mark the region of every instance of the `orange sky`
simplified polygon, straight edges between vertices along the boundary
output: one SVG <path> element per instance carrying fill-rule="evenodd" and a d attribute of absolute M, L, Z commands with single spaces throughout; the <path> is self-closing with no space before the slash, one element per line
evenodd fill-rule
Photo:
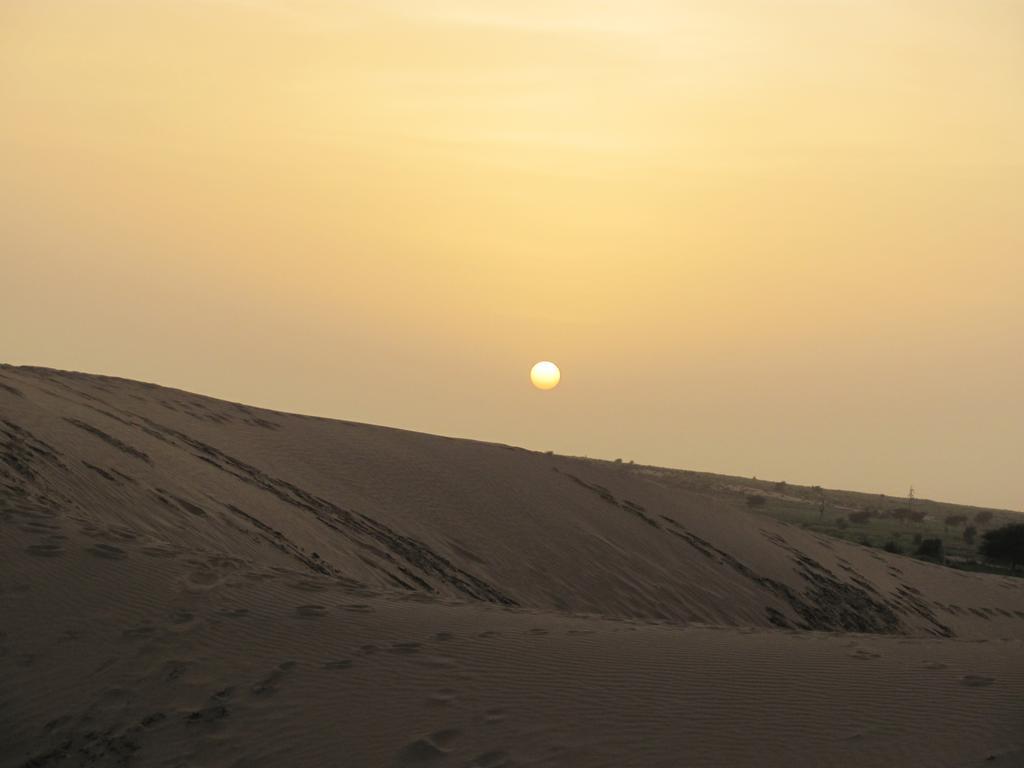
<path fill-rule="evenodd" d="M 996 0 L 693 0 L 471 2 L 452 0 L 7 0 L 0 7 L 0 359 L 138 378 L 271 407 L 567 452 L 899 494 L 913 484 L 921 496 L 1024 509 L 1024 5 Z M 527 372 L 539 358 L 560 363 L 563 384 L 548 394 L 531 389 Z"/>

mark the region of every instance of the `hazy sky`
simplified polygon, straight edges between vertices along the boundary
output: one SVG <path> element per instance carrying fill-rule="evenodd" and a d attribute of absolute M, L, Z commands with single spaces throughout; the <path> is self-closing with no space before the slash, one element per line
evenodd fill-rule
<path fill-rule="evenodd" d="M 587 455 L 898 494 L 912 485 L 925 497 L 1024 509 L 1024 2 L 1003 0 L 85 0 L 0 1 L 0 360 L 115 374 L 276 408 Z M 550 393 L 529 386 L 529 366 L 542 358 L 560 363 L 563 383 Z"/>

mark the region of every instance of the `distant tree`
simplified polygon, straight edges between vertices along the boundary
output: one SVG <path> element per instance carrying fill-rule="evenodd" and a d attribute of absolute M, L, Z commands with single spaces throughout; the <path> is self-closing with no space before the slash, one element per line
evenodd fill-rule
<path fill-rule="evenodd" d="M 778 481 L 775 485 L 777 491 L 784 492 L 788 487 L 787 481 Z"/>
<path fill-rule="evenodd" d="M 746 495 L 746 502 L 749 507 L 755 508 L 764 506 L 766 500 L 764 496 L 760 495 Z"/>
<path fill-rule="evenodd" d="M 912 513 L 911 509 L 907 507 L 899 507 L 889 511 L 887 516 L 900 521 L 906 521 Z"/>
<path fill-rule="evenodd" d="M 1024 523 L 1017 523 L 1007 525 L 988 531 L 984 534 L 980 549 L 981 554 L 988 559 L 1010 563 L 1011 570 L 1015 570 L 1018 564 L 1024 563 Z"/>
<path fill-rule="evenodd" d="M 994 516 L 993 512 L 985 510 L 976 513 L 974 517 L 974 523 L 979 526 L 984 526 L 993 520 Z"/>
<path fill-rule="evenodd" d="M 964 515 L 948 515 L 944 520 L 944 529 L 948 532 L 949 526 L 957 527 L 963 525 L 967 522 L 967 517 Z"/>
<path fill-rule="evenodd" d="M 915 533 L 913 537 L 913 541 L 914 545 L 919 545 L 923 542 L 922 541 L 923 538 L 921 533 Z"/>
<path fill-rule="evenodd" d="M 908 518 L 909 518 L 911 522 L 918 523 L 922 523 L 925 519 L 927 515 L 925 511 L 921 510 L 913 510 L 909 512 Z"/>
<path fill-rule="evenodd" d="M 903 550 L 899 543 L 893 540 L 889 540 L 883 545 L 883 549 L 888 552 L 896 554 L 902 554 Z"/>
<path fill-rule="evenodd" d="M 870 509 L 865 509 L 857 512 L 851 512 L 848 516 L 850 522 L 859 525 L 867 523 L 875 514 L 874 510 Z"/>
<path fill-rule="evenodd" d="M 616 458 L 614 461 L 614 463 L 620 464 L 624 461 L 620 458 Z"/>
<path fill-rule="evenodd" d="M 942 539 L 924 539 L 917 548 L 916 555 L 919 557 L 931 560 L 941 563 L 945 562 L 944 544 Z"/>
<path fill-rule="evenodd" d="M 967 544 L 972 545 L 975 543 L 977 535 L 977 528 L 973 525 L 968 525 L 963 532 L 963 539 Z"/>

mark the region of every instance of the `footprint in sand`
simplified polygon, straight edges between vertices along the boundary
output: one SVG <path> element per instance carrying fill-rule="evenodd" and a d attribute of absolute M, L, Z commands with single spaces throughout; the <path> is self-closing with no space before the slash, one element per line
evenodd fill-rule
<path fill-rule="evenodd" d="M 217 574 L 209 570 L 197 570 L 189 574 L 188 580 L 191 585 L 206 587 L 216 584 L 219 580 Z"/>
<path fill-rule="evenodd" d="M 169 559 L 177 557 L 180 553 L 180 551 L 176 549 L 168 547 L 154 546 L 149 546 L 141 548 L 141 551 L 144 555 L 155 558 Z"/>
<path fill-rule="evenodd" d="M 925 669 L 934 670 L 943 670 L 948 668 L 948 665 L 938 662 L 928 662 L 923 665 Z"/>
<path fill-rule="evenodd" d="M 68 723 L 73 719 L 68 715 L 64 715 L 48 722 L 43 727 L 43 731 L 49 732 L 60 728 Z"/>
<path fill-rule="evenodd" d="M 212 567 L 220 569 L 237 570 L 243 568 L 247 565 L 246 561 L 240 558 L 227 556 L 214 556 L 207 559 L 208 564 Z"/>
<path fill-rule="evenodd" d="M 132 529 L 119 526 L 111 526 L 110 531 L 111 535 L 116 538 L 123 541 L 136 541 L 139 537 L 138 533 Z"/>
<path fill-rule="evenodd" d="M 153 626 L 143 626 L 123 630 L 122 635 L 128 638 L 143 638 L 152 636 L 157 631 Z"/>
<path fill-rule="evenodd" d="M 454 635 L 450 632 L 440 632 L 434 635 L 433 639 L 437 641 L 449 641 L 453 639 Z"/>
<path fill-rule="evenodd" d="M 130 693 L 127 689 L 118 687 L 111 687 L 100 691 L 100 700 L 104 702 L 113 703 L 117 703 L 122 702 L 130 698 Z"/>
<path fill-rule="evenodd" d="M 468 764 L 467 768 L 501 768 L 510 765 L 508 752 L 500 751 L 490 751 L 477 756 Z"/>
<path fill-rule="evenodd" d="M 371 613 L 375 610 L 369 605 L 365 604 L 340 604 L 338 607 L 342 610 L 360 613 Z"/>
<path fill-rule="evenodd" d="M 184 510 L 197 517 L 206 517 L 207 513 L 203 508 L 186 500 L 177 497 L 173 497 Z"/>
<path fill-rule="evenodd" d="M 186 673 L 191 665 L 191 663 L 186 661 L 170 660 L 163 665 L 163 676 L 165 680 L 169 682 L 177 680 L 183 677 Z"/>
<path fill-rule="evenodd" d="M 86 549 L 86 551 L 93 555 L 105 559 L 118 560 L 126 558 L 126 553 L 120 548 L 112 545 L 100 543 Z"/>
<path fill-rule="evenodd" d="M 450 704 L 455 701 L 457 694 L 454 688 L 443 688 L 427 697 L 426 702 L 428 706 L 445 706 Z"/>
<path fill-rule="evenodd" d="M 396 766 L 416 765 L 443 758 L 448 754 L 450 746 L 460 734 L 459 730 L 451 729 L 446 729 L 416 740 L 404 746 L 398 753 L 396 757 Z"/>
<path fill-rule="evenodd" d="M 883 657 L 878 653 L 864 649 L 858 649 L 849 654 L 850 657 L 860 659 L 875 659 Z"/>
<path fill-rule="evenodd" d="M 279 690 L 277 685 L 287 672 L 294 668 L 298 663 L 292 660 L 289 660 L 282 663 L 274 670 L 262 680 L 255 684 L 251 689 L 253 694 L 261 696 L 273 695 Z"/>
<path fill-rule="evenodd" d="M 978 675 L 969 674 L 961 677 L 960 680 L 961 684 L 968 687 L 986 687 L 991 685 L 995 682 L 995 678 Z"/>
<path fill-rule="evenodd" d="M 322 605 L 310 604 L 312 605 L 303 605 L 296 608 L 295 610 L 295 614 L 301 618 L 320 618 L 326 615 L 327 611 L 326 607 Z"/>
<path fill-rule="evenodd" d="M 20 526 L 20 530 L 31 535 L 38 535 L 59 534 L 60 528 L 59 526 L 38 522 L 30 522 Z"/>
<path fill-rule="evenodd" d="M 332 670 L 337 670 L 348 669 L 353 666 L 353 662 L 350 660 L 336 660 L 325 662 L 322 666 L 323 669 Z"/>
<path fill-rule="evenodd" d="M 225 618 L 236 619 L 249 615 L 249 610 L 245 608 L 236 608 L 230 609 L 224 608 L 217 611 L 217 615 Z"/>
<path fill-rule="evenodd" d="M 418 642 L 403 642 L 392 644 L 390 651 L 391 653 L 400 654 L 411 654 L 418 653 L 423 645 Z"/>
<path fill-rule="evenodd" d="M 458 665 L 457 660 L 451 657 L 438 655 L 428 655 L 420 658 L 419 665 L 425 667 L 433 669 L 455 669 Z"/>
<path fill-rule="evenodd" d="M 286 585 L 293 589 L 301 591 L 314 592 L 322 592 L 327 590 L 327 586 L 321 583 L 312 581 L 302 580 L 303 581 L 294 582 Z"/>
<path fill-rule="evenodd" d="M 495 724 L 503 721 L 507 718 L 505 711 L 499 708 L 493 708 L 485 711 L 483 717 L 485 724 Z"/>
<path fill-rule="evenodd" d="M 140 721 L 140 725 L 145 728 L 149 728 L 166 719 L 167 715 L 162 712 L 156 712 L 145 717 Z"/>
<path fill-rule="evenodd" d="M 196 724 L 209 723 L 213 723 L 228 716 L 229 711 L 225 705 L 221 704 L 214 704 L 191 713 L 186 718 L 186 722 L 191 725 Z"/>
<path fill-rule="evenodd" d="M 38 557 L 59 557 L 64 554 L 64 550 L 60 545 L 54 544 L 35 544 L 27 547 L 25 551 L 29 554 Z"/>

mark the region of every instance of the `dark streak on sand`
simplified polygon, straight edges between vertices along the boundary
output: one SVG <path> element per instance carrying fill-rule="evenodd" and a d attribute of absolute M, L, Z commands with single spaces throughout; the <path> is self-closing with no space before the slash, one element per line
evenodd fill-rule
<path fill-rule="evenodd" d="M 96 427 L 77 419 L 68 417 L 64 417 L 65 421 L 88 433 L 93 435 L 108 444 L 126 454 L 143 461 L 148 464 L 152 464 L 152 460 L 145 452 L 133 447 L 110 435 Z"/>
<path fill-rule="evenodd" d="M 342 534 L 384 562 L 373 562 L 373 566 L 404 588 L 435 592 L 429 579 L 435 579 L 451 586 L 473 599 L 505 605 L 518 605 L 515 600 L 478 577 L 459 567 L 421 541 L 399 533 L 388 526 L 356 511 L 344 509 L 333 503 L 280 478 L 276 478 L 247 463 L 189 435 L 137 414 L 125 412 L 132 420 L 132 424 L 150 436 L 175 447 L 191 449 L 193 456 L 242 481 L 271 494 L 287 504 L 313 514 L 320 523 Z M 65 417 L 66 421 L 98 437 L 116 448 L 152 464 L 150 456 L 84 422 Z M 332 571 L 328 564 L 312 564 L 302 555 L 304 563 L 321 573 Z M 255 519 L 234 507 L 228 507 L 230 511 L 245 517 L 251 522 Z M 406 579 L 397 578 L 389 569 L 388 564 L 405 575 Z M 283 540 L 281 544 L 297 555 L 296 548 L 289 548 Z M 190 502 L 186 502 L 188 511 L 195 513 Z M 182 499 L 174 499 L 183 506 Z"/>

